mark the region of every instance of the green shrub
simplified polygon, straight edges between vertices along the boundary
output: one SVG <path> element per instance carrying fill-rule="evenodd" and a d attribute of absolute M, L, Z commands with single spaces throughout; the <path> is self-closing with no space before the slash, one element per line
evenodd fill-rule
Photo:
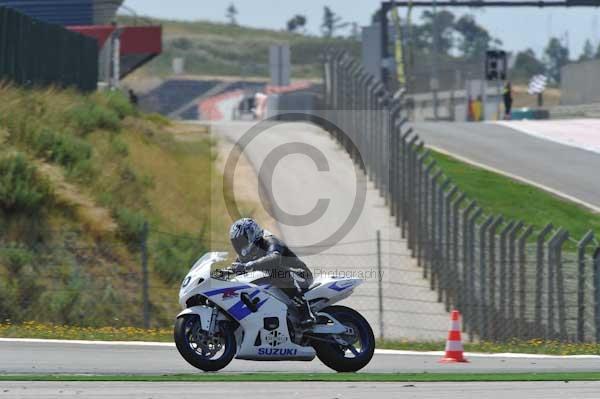
<path fill-rule="evenodd" d="M 156 113 L 149 113 L 151 114 L 146 114 L 145 113 L 144 118 L 149 121 L 152 122 L 160 127 L 166 127 L 171 125 L 172 121 L 168 118 L 160 114 Z"/>
<path fill-rule="evenodd" d="M 112 151 L 116 154 L 120 156 L 127 156 L 129 153 L 129 149 L 127 144 L 123 141 L 117 137 L 113 137 L 111 141 L 111 145 Z"/>
<path fill-rule="evenodd" d="M 14 288 L 6 282 L 0 280 L 0 314 L 1 316 L 0 321 L 7 319 L 13 321 L 22 311 L 18 307 L 16 300 L 16 296 L 14 292 Z"/>
<path fill-rule="evenodd" d="M 113 214 L 119 226 L 119 233 L 124 240 L 133 245 L 139 244 L 142 237 L 143 230 L 146 220 L 144 216 L 141 212 L 131 210 L 127 208 L 119 208 L 114 210 Z"/>
<path fill-rule="evenodd" d="M 7 212 L 21 212 L 36 213 L 43 207 L 45 202 L 51 199 L 52 195 L 50 185 L 47 180 L 42 178 L 37 175 L 35 166 L 31 164 L 23 155 L 18 153 L 0 158 L 0 208 Z"/>
<path fill-rule="evenodd" d="M 120 121 L 119 114 L 110 108 L 100 105 L 88 100 L 82 104 L 78 105 L 71 110 L 69 116 L 70 121 L 71 119 L 80 133 L 86 134 L 98 129 L 104 129 L 112 131 L 119 131 L 121 126 Z"/>
<path fill-rule="evenodd" d="M 3 247 L 0 247 L 0 264 L 4 265 L 8 272 L 8 275 L 12 278 L 17 278 L 25 266 L 31 265 L 34 258 L 33 253 L 26 248 L 15 243 L 11 243 Z"/>
<path fill-rule="evenodd" d="M 108 106 L 112 111 L 116 112 L 120 119 L 122 119 L 128 116 L 132 116 L 137 114 L 137 110 L 131 103 L 128 98 L 124 93 L 117 91 L 111 91 L 103 94 L 106 96 Z"/>
<path fill-rule="evenodd" d="M 65 286 L 60 289 L 46 291 L 42 298 L 43 307 L 46 312 L 46 317 L 50 317 L 53 322 L 59 324 L 70 324 L 77 323 L 80 318 L 79 316 L 85 314 L 81 298 L 86 289 L 84 280 L 77 273 L 73 273 Z"/>
<path fill-rule="evenodd" d="M 0 294 L 0 311 L 9 305 L 13 307 L 7 311 L 3 315 L 13 320 L 18 320 L 24 315 L 24 311 L 36 304 L 42 291 L 39 276 L 33 268 L 34 260 L 34 255 L 31 251 L 24 247 L 15 243 L 10 243 L 0 249 L 0 264 L 7 272 L 7 277 L 6 281 L 0 283 L 0 290 L 5 292 L 5 294 Z"/>
<path fill-rule="evenodd" d="M 46 159 L 59 164 L 69 169 L 71 169 L 78 164 L 90 159 L 92 155 L 92 146 L 85 141 L 77 137 L 64 134 L 55 133 L 49 130 L 43 130 L 37 137 L 34 146 L 38 156 L 42 156 Z"/>
<path fill-rule="evenodd" d="M 194 261 L 207 251 L 207 248 L 203 241 L 203 234 L 199 234 L 197 238 L 189 237 L 165 236 L 161 237 L 156 243 L 153 248 L 154 260 L 154 270 L 165 282 L 170 283 L 178 282 L 184 277 Z"/>

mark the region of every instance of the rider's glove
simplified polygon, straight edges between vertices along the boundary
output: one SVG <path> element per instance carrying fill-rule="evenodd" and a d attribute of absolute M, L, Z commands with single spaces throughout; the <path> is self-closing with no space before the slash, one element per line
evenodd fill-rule
<path fill-rule="evenodd" d="M 232 271 L 233 271 L 237 274 L 242 274 L 246 272 L 246 265 L 243 263 L 238 262 L 234 262 L 231 266 Z"/>

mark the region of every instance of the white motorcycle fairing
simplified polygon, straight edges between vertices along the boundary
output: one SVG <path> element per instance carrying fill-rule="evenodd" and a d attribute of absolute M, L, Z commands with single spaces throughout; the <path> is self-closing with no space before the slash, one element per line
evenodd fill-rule
<path fill-rule="evenodd" d="M 179 302 L 183 310 L 177 317 L 193 313 L 200 317 L 203 330 L 209 330 L 212 321 L 213 308 L 204 305 L 187 307 L 188 300 L 198 295 L 205 297 L 239 323 L 239 327 L 236 331 L 237 353 L 235 358 L 249 360 L 312 360 L 316 354 L 312 346 L 301 346 L 292 342 L 287 320 L 288 306 L 287 301 L 281 297 L 281 291 L 269 284 L 256 285 L 249 281 L 247 275 L 238 276 L 230 281 L 211 277 L 211 265 L 227 259 L 227 253 L 212 252 L 206 254 L 196 262 L 183 281 L 179 295 Z M 355 287 L 363 282 L 356 278 L 344 278 L 326 277 L 317 279 L 305 294 L 305 298 L 314 303 L 313 312 L 330 318 L 334 324 L 315 326 L 314 333 L 340 333 L 346 330 L 340 323 L 327 314 L 317 312 L 321 309 L 345 298 L 350 295 Z M 222 313 L 217 319 L 227 319 Z M 252 276 L 253 281 L 258 278 L 255 272 Z"/>

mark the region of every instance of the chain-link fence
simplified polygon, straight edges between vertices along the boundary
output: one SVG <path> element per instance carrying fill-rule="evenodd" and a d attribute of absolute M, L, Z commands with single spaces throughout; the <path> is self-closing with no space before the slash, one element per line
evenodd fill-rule
<path fill-rule="evenodd" d="M 58 325 L 163 327 L 171 324 L 175 315 L 179 312 L 178 295 L 180 282 L 196 259 L 207 251 L 220 251 L 233 253 L 229 240 L 217 240 L 200 235 L 178 234 L 160 230 L 145 223 L 139 234 L 128 238 L 114 236 L 114 231 L 95 232 L 103 237 L 92 242 L 81 238 L 81 232 L 57 230 L 26 232 L 28 239 L 16 244 L 7 240 L 0 240 L 0 323 L 9 320 L 17 323 L 34 320 Z M 344 303 L 359 311 L 370 321 L 378 338 L 401 338 L 427 340 L 440 340 L 444 337 L 448 319 L 426 280 L 421 278 L 422 271 L 412 262 L 406 262 L 412 257 L 405 249 L 406 240 L 391 239 L 378 232 L 373 232 L 373 238 L 339 242 L 333 247 L 317 254 L 301 257 L 311 269 L 315 279 L 326 276 L 359 277 L 366 283 Z M 36 239 L 36 234 L 43 233 L 53 239 L 43 241 Z M 221 267 L 230 265 L 226 261 Z"/>
<path fill-rule="evenodd" d="M 447 311 L 454 308 L 461 311 L 464 318 L 463 329 L 473 338 L 496 340 L 540 338 L 570 341 L 600 341 L 600 247 L 591 230 L 578 241 L 570 237 L 568 231 L 550 224 L 540 230 L 516 220 L 506 220 L 501 216 L 486 214 L 474 199 L 469 199 L 437 166 L 419 137 L 407 126 L 403 92 L 391 93 L 363 71 L 359 64 L 344 53 L 329 53 L 324 64 L 325 79 L 324 106 L 326 128 L 373 181 L 386 201 L 411 253 Z"/>
<path fill-rule="evenodd" d="M 98 72 L 98 48 L 96 39 L 86 37 L 68 30 L 58 25 L 51 24 L 36 20 L 8 7 L 0 7 L 0 80 L 9 80 L 21 85 L 34 86 L 56 85 L 66 87 L 75 87 L 81 90 L 88 91 L 95 90 L 97 86 Z"/>

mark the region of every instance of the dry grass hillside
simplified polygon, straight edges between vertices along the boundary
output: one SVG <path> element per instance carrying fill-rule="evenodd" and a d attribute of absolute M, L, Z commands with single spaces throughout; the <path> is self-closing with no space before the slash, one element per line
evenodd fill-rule
<path fill-rule="evenodd" d="M 67 89 L 25 90 L 6 85 L 0 85 L 0 184 L 0 318 L 19 322 L 26 318 L 61 324 L 94 325 L 139 325 L 141 321 L 141 241 L 145 221 L 149 226 L 148 248 L 150 271 L 150 290 L 153 326 L 169 324 L 177 307 L 177 294 L 180 281 L 194 259 L 210 248 L 226 249 L 227 230 L 230 220 L 223 200 L 232 194 L 213 195 L 222 183 L 222 175 L 215 165 L 218 155 L 216 144 L 206 129 L 193 129 L 194 141 L 177 139 L 188 128 L 174 125 L 160 116 L 139 114 L 120 93 L 95 93 L 85 96 Z M 254 206 L 242 204 L 250 214 Z"/>
<path fill-rule="evenodd" d="M 269 77 L 268 61 L 269 45 L 284 42 L 290 44 L 293 69 L 292 78 L 320 78 L 322 74 L 321 56 L 326 47 L 331 46 L 347 50 L 357 58 L 360 53 L 360 41 L 347 38 L 326 38 L 278 30 L 261 29 L 206 21 L 193 21 L 187 22 L 147 18 L 153 23 L 163 25 L 163 53 L 129 78 L 157 76 L 164 77 L 172 73 L 172 59 L 176 57 L 184 57 L 187 74 L 208 76 Z M 120 16 L 122 23 L 136 23 L 131 17 Z"/>

